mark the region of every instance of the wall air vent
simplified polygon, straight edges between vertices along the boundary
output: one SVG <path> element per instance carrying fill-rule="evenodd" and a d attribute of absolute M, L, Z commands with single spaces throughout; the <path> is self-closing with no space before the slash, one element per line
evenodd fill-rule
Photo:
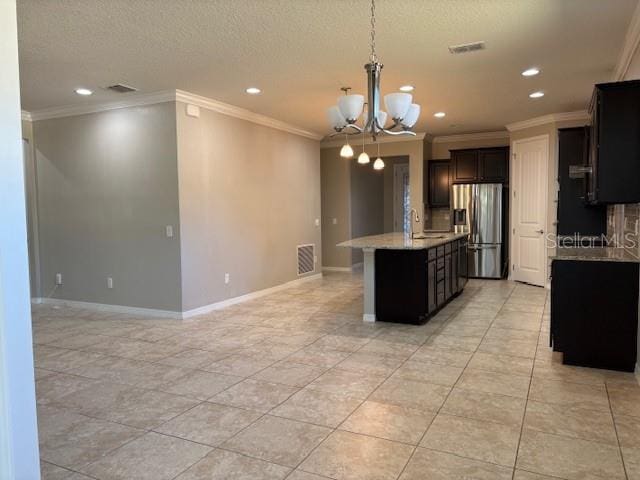
<path fill-rule="evenodd" d="M 480 42 L 476 42 L 465 44 L 450 46 L 448 48 L 451 54 L 459 54 L 472 52 L 486 49 L 485 43 L 482 41 L 478 41 Z"/>
<path fill-rule="evenodd" d="M 123 84 L 115 84 L 107 87 L 105 87 L 109 90 L 119 93 L 123 93 L 134 92 L 138 90 L 139 89 Z"/>
<path fill-rule="evenodd" d="M 315 259 L 314 244 L 309 244 L 305 245 L 301 245 L 297 246 L 297 260 L 298 276 L 313 272 L 315 268 Z"/>

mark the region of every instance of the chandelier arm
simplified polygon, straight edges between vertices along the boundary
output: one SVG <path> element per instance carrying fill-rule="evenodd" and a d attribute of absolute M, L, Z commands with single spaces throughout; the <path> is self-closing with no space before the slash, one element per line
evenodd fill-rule
<path fill-rule="evenodd" d="M 382 129 L 382 132 L 389 135 L 396 136 L 408 135 L 411 136 L 416 136 L 416 133 L 412 131 L 407 130 L 397 131 L 393 131 L 385 129 Z"/>
<path fill-rule="evenodd" d="M 350 136 L 359 134 L 363 132 L 362 128 L 354 124 L 349 124 L 344 127 L 339 131 L 337 131 L 327 136 L 330 138 L 340 135 L 345 135 Z M 346 132 L 343 130 L 348 128 L 350 128 L 354 130 L 355 131 L 348 131 Z"/>

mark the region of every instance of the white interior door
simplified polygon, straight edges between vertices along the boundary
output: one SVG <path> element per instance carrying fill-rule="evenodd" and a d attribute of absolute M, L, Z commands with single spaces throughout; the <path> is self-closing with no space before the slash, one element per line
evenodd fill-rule
<path fill-rule="evenodd" d="M 540 286 L 544 286 L 546 282 L 546 271 L 547 263 L 545 243 L 545 232 L 547 205 L 547 170 L 549 154 L 549 137 L 547 135 L 538 137 L 514 141 L 512 151 L 512 191 L 511 195 L 512 215 L 512 279 Z"/>
<path fill-rule="evenodd" d="M 410 200 L 409 177 L 409 164 L 394 164 L 394 232 L 410 232 Z"/>

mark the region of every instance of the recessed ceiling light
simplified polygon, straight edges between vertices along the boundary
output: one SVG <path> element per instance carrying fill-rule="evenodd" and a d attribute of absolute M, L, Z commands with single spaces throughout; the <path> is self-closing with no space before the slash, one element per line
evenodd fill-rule
<path fill-rule="evenodd" d="M 250 94 L 251 95 L 257 95 L 261 93 L 261 90 L 258 88 L 254 87 L 250 87 L 246 89 L 246 93 Z"/>
<path fill-rule="evenodd" d="M 537 68 L 533 67 L 528 69 L 527 69 L 521 73 L 521 75 L 527 77 L 534 76 L 540 73 L 540 70 Z"/>
<path fill-rule="evenodd" d="M 404 85 L 400 87 L 399 90 L 403 92 L 410 92 L 414 90 L 414 86 L 410 85 Z"/>
<path fill-rule="evenodd" d="M 77 88 L 75 91 L 76 94 L 85 96 L 92 95 L 93 91 L 90 90 L 86 88 Z"/>
<path fill-rule="evenodd" d="M 438 112 L 434 114 L 434 117 L 441 118 L 445 117 L 446 116 L 445 112 Z"/>
<path fill-rule="evenodd" d="M 534 99 L 536 98 L 540 98 L 544 96 L 545 95 L 544 92 L 540 91 L 535 91 L 537 92 L 531 92 L 533 93 L 529 94 L 529 97 Z"/>

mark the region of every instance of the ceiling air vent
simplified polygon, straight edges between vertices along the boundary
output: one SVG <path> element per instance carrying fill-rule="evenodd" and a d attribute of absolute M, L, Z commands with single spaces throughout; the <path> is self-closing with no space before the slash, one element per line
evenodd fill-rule
<path fill-rule="evenodd" d="M 465 44 L 450 46 L 448 48 L 451 54 L 459 54 L 477 51 L 485 49 L 485 44 L 482 40 L 478 42 L 476 42 Z"/>
<path fill-rule="evenodd" d="M 107 87 L 107 89 L 118 93 L 125 93 L 137 91 L 139 89 L 123 84 L 115 84 Z"/>
<path fill-rule="evenodd" d="M 315 265 L 314 244 L 308 244 L 306 245 L 301 245 L 297 246 L 298 275 L 303 275 L 314 271 Z"/>

